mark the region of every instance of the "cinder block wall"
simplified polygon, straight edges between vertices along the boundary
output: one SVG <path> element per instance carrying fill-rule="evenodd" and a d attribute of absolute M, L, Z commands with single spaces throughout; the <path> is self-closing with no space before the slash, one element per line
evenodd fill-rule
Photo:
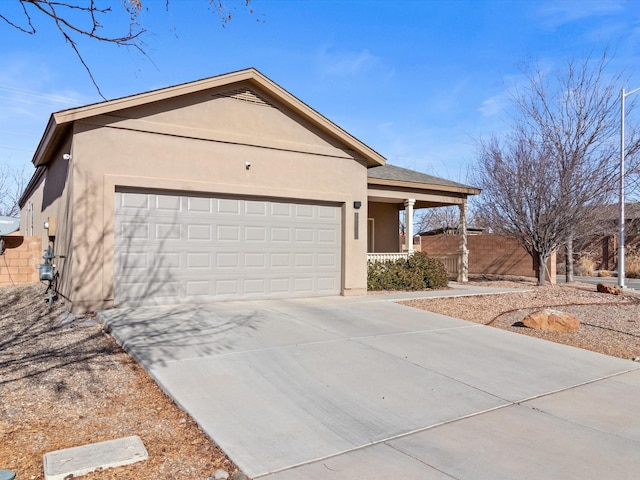
<path fill-rule="evenodd" d="M 480 235 L 468 235 L 467 242 L 469 253 L 469 274 L 511 275 L 533 277 L 537 276 L 531 256 L 513 239 L 499 235 L 491 234 L 484 234 Z M 454 254 L 459 252 L 460 240 L 458 236 L 452 235 L 421 236 L 421 243 L 422 251 L 433 254 Z"/>
<path fill-rule="evenodd" d="M 39 273 L 36 267 L 37 264 L 42 263 L 42 241 L 40 237 L 8 236 L 4 236 L 5 248 L 3 255 L 0 256 L 0 287 L 13 285 L 34 283 L 39 281 Z"/>

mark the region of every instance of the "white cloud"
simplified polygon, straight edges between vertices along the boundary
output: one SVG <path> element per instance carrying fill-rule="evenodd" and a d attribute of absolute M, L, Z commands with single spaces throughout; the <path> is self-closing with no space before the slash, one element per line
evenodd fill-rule
<path fill-rule="evenodd" d="M 65 108 L 74 105 L 79 105 L 81 101 L 80 95 L 69 92 L 51 92 L 30 90 L 12 85 L 0 84 L 0 99 L 13 101 L 23 103 L 55 106 Z"/>
<path fill-rule="evenodd" d="M 508 100 L 506 94 L 499 94 L 488 98 L 482 101 L 482 103 L 478 110 L 483 117 L 490 117 L 502 114 L 505 110 L 507 106 Z"/>
<path fill-rule="evenodd" d="M 373 54 L 367 49 L 355 52 L 341 51 L 333 51 L 329 46 L 323 46 L 316 55 L 316 61 L 321 72 L 326 75 L 339 76 L 351 76 L 366 72 L 378 67 L 381 63 L 381 59 Z"/>
<path fill-rule="evenodd" d="M 574 0 L 551 0 L 542 4 L 538 12 L 543 21 L 543 25 L 550 28 L 556 28 L 562 25 L 587 18 L 607 16 L 624 12 L 627 7 L 633 8 L 633 5 L 629 5 L 623 0 L 582 0 L 578 2 Z"/>

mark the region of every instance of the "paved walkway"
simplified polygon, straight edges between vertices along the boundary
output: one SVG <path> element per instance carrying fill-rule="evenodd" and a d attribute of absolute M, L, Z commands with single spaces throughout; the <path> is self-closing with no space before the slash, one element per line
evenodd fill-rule
<path fill-rule="evenodd" d="M 640 417 L 637 410 L 640 387 L 639 364 L 402 306 L 389 300 L 414 294 L 219 303 L 202 305 L 109 310 L 99 314 L 116 338 L 249 476 L 274 480 L 303 479 L 523 479 L 640 479 Z M 419 296 L 495 293 L 498 289 L 461 287 L 443 292 L 428 292 Z"/>

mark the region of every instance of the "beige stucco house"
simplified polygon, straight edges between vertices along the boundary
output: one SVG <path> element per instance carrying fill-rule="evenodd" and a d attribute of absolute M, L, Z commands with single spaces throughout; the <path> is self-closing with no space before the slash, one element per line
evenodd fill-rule
<path fill-rule="evenodd" d="M 42 236 L 44 246 L 53 245 L 60 293 L 78 312 L 115 306 L 328 295 L 357 295 L 366 293 L 367 252 L 397 252 L 399 210 L 406 210 L 409 220 L 413 208 L 458 204 L 464 219 L 467 196 L 479 193 L 477 189 L 385 164 L 384 158 L 253 68 L 52 114 L 33 159 L 36 170 L 21 200 L 21 234 Z"/>

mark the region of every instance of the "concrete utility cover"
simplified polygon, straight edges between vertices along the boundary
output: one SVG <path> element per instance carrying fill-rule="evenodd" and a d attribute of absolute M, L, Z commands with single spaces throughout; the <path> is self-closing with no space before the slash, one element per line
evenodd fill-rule
<path fill-rule="evenodd" d="M 139 436 L 128 437 L 50 452 L 44 455 L 44 480 L 63 480 L 70 475 L 74 477 L 84 475 L 100 468 L 104 469 L 131 464 L 148 459 L 148 454 Z"/>

